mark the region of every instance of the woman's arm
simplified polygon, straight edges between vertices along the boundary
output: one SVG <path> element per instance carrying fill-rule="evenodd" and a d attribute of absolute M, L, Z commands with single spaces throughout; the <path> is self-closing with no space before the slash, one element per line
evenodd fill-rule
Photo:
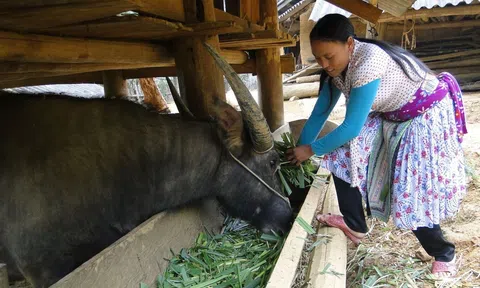
<path fill-rule="evenodd" d="M 315 141 L 320 131 L 324 125 L 327 119 L 337 102 L 341 93 L 337 87 L 333 86 L 332 89 L 332 98 L 330 95 L 330 84 L 326 80 L 321 90 L 313 110 L 309 118 L 305 124 L 302 131 L 298 141 L 298 145 L 310 144 Z"/>
<path fill-rule="evenodd" d="M 323 155 L 332 151 L 338 148 L 354 138 L 358 136 L 367 119 L 376 96 L 380 82 L 379 78 L 360 87 L 352 88 L 351 91 L 346 109 L 346 117 L 342 124 L 330 133 L 314 142 L 311 144 L 311 148 L 316 155 Z"/>

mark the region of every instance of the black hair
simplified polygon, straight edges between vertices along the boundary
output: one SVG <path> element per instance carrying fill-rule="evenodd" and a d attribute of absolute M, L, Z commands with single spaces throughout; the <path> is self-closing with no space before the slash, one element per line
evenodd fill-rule
<path fill-rule="evenodd" d="M 354 32 L 354 27 L 348 18 L 340 14 L 327 14 L 318 21 L 310 33 L 310 41 L 317 40 L 339 42 L 346 43 L 350 36 L 351 37 L 361 42 L 371 43 L 376 45 L 386 52 L 401 68 L 406 75 L 413 81 L 417 81 L 408 73 L 407 65 L 413 70 L 415 74 L 423 80 L 424 78 L 415 67 L 410 60 L 414 61 L 423 72 L 430 73 L 432 72 L 424 63 L 412 54 L 402 48 L 383 41 L 373 39 L 357 38 Z M 325 70 L 322 70 L 320 80 L 320 90 L 323 83 L 328 76 Z M 331 76 L 329 81 L 330 89 L 331 87 Z"/>

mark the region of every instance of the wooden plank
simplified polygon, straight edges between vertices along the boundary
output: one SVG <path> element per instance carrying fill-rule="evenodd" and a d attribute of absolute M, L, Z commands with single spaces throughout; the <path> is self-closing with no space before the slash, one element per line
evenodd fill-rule
<path fill-rule="evenodd" d="M 308 273 L 309 283 L 312 287 L 346 288 L 347 243 L 346 235 L 339 229 L 334 227 L 329 227 L 320 225 L 317 230 L 318 234 L 331 236 L 330 241 L 325 244 L 316 246 L 312 253 L 312 258 Z M 339 208 L 335 187 L 332 177 L 330 177 L 326 195 L 322 210 L 322 214 L 330 213 L 334 214 L 341 215 Z M 328 171 L 321 168 L 326 174 Z M 328 273 L 321 273 L 326 271 Z"/>
<path fill-rule="evenodd" d="M 295 221 L 284 244 L 282 250 L 266 286 L 268 288 L 291 287 L 295 277 L 296 269 L 299 263 L 305 242 L 308 235 L 306 231 Z M 321 206 L 326 192 L 327 186 L 324 181 L 315 180 L 315 184 L 312 185 L 297 217 L 301 217 L 308 223 L 312 222 L 319 206 Z M 322 169 L 316 174 L 325 178 L 327 178 Z M 323 286 L 315 286 L 319 288 Z M 330 287 L 327 284 L 325 287 Z"/>
<path fill-rule="evenodd" d="M 102 71 L 104 90 L 104 94 L 106 98 L 122 98 L 128 96 L 128 88 L 127 83 L 123 75 L 121 70 L 112 70 L 108 71 Z"/>
<path fill-rule="evenodd" d="M 144 43 L 122 42 L 68 38 L 37 35 L 24 35 L 16 33 L 0 31 L 0 61 L 29 62 L 78 63 L 106 62 L 121 63 L 150 63 L 155 62 L 159 65 L 173 65 L 174 61 L 169 52 L 162 46 Z"/>
<path fill-rule="evenodd" d="M 258 31 L 265 30 L 265 27 L 253 23 L 239 17 L 238 17 L 226 12 L 219 9 L 214 10 L 216 21 L 233 21 L 237 23 L 237 25 L 239 25 L 243 27 L 245 31 L 253 32 Z"/>
<path fill-rule="evenodd" d="M 7 73 L 11 74 L 44 73 L 55 73 L 63 75 L 109 70 L 132 69 L 136 69 L 148 67 L 157 67 L 156 63 L 127 64 L 101 63 L 30 63 L 8 62 L 0 62 L 0 73 L 3 74 Z"/>
<path fill-rule="evenodd" d="M 184 8 L 184 4 L 182 0 L 160 0 L 162 1 L 154 0 L 127 0 L 130 2 L 138 6 L 136 10 L 149 13 L 163 18 L 185 22 L 186 18 Z"/>
<path fill-rule="evenodd" d="M 169 263 L 163 259 L 171 258 L 170 248 L 175 252 L 179 252 L 181 248 L 191 247 L 199 233 L 204 231 L 204 225 L 209 230 L 219 232 L 223 221 L 216 201 L 205 201 L 195 205 L 191 205 L 185 208 L 157 214 L 111 245 L 56 283 L 50 288 L 59 288 L 74 287 L 78 288 L 107 287 L 126 288 L 139 287 L 141 281 L 154 288 L 157 276 L 162 273 Z"/>
<path fill-rule="evenodd" d="M 429 68 L 438 70 L 439 69 L 454 68 L 471 66 L 480 65 L 480 58 L 476 57 L 478 58 L 473 59 L 461 60 L 457 60 L 439 61 L 430 63 L 426 63 Z"/>
<path fill-rule="evenodd" d="M 42 30 L 41 32 L 52 34 L 77 37 L 96 38 L 130 38 L 134 39 L 136 35 L 151 34 L 153 38 L 158 35 L 173 33 L 179 31 L 191 32 L 193 29 L 185 26 L 181 23 L 177 22 L 172 22 L 167 20 L 142 16 L 128 15 L 126 16 L 115 16 L 95 21 L 85 22 L 81 24 L 64 26 Z"/>
<path fill-rule="evenodd" d="M 0 31 L 0 61 L 13 62 L 31 62 L 54 63 L 84 63 L 139 64 L 144 63 L 147 68 L 153 65 L 157 67 L 170 67 L 175 65 L 175 61 L 171 54 L 163 46 L 145 43 L 80 39 L 74 38 L 58 37 L 39 35 L 25 35 L 9 32 L 4 32 Z M 221 55 L 230 63 L 240 64 L 247 60 L 244 52 L 226 50 L 222 50 Z"/>
<path fill-rule="evenodd" d="M 64 64 L 58 64 L 28 63 L 26 67 L 21 68 L 25 70 L 19 70 L 19 73 L 0 74 L 0 88 L 7 88 L 25 86 L 52 84 L 98 83 L 103 83 L 102 73 L 97 71 L 103 71 L 107 67 L 111 70 L 115 70 L 122 69 L 122 66 L 115 65 L 111 66 L 98 66 L 87 64 L 74 64 L 77 65 L 90 65 L 85 68 L 82 73 L 77 72 L 66 67 L 65 69 L 57 66 L 58 65 L 62 66 Z M 177 69 L 173 67 L 159 67 L 153 68 L 131 69 L 122 70 L 124 79 L 131 79 L 155 77 L 177 76 Z M 250 59 L 242 64 L 231 64 L 234 69 L 237 73 L 256 73 L 256 64 L 255 59 Z M 295 68 L 295 58 L 290 55 L 285 55 L 280 58 L 282 73 L 292 73 Z M 48 72 L 48 68 L 52 68 L 53 72 Z M 95 72 L 85 73 L 87 71 L 93 71 Z M 0 72 L 2 67 L 0 63 Z M 47 65 L 44 67 L 41 65 Z"/>
<path fill-rule="evenodd" d="M 260 49 L 259 47 L 277 46 L 284 47 L 290 47 L 296 45 L 296 39 L 287 33 L 280 30 L 265 30 L 252 33 L 244 33 L 229 35 L 220 35 L 220 47 L 224 49 L 236 49 L 243 50 Z"/>
<path fill-rule="evenodd" d="M 81 3 L 73 3 L 50 6 L 44 6 L 32 8 L 25 8 L 9 9 L 1 11 L 0 16 L 0 29 L 15 31 L 37 31 L 41 29 L 92 20 L 112 16 L 125 11 L 136 9 L 136 5 L 128 1 L 111 0 L 109 1 L 104 1 Z"/>
<path fill-rule="evenodd" d="M 328 0 L 326 1 L 338 7 L 348 11 L 372 23 L 376 23 L 383 11 L 361 0 Z"/>
<path fill-rule="evenodd" d="M 424 61 L 422 62 L 427 62 L 441 60 L 449 59 L 459 57 L 475 55 L 480 54 L 480 49 L 476 49 L 474 50 L 465 51 L 459 52 L 451 53 L 439 55 L 425 57 L 421 57 L 420 60 Z"/>
<path fill-rule="evenodd" d="M 77 25 L 65 26 L 43 30 L 40 32 L 56 35 L 61 35 L 77 37 L 84 37 L 102 39 L 133 40 L 165 40 L 182 37 L 186 37 L 243 32 L 243 28 L 232 21 L 206 22 L 186 25 L 156 18 L 141 16 L 126 16 L 124 17 L 116 17 L 105 19 L 101 21 L 89 22 Z"/>
<path fill-rule="evenodd" d="M 388 13 L 382 14 L 378 20 L 379 23 L 390 22 L 403 21 L 405 18 L 410 20 L 414 18 L 433 17 L 456 16 L 460 16 L 475 15 L 480 14 L 480 5 L 465 5 L 463 6 L 458 6 L 438 8 L 434 8 L 428 9 L 424 8 L 417 10 L 410 10 L 401 16 L 397 17 Z"/>
<path fill-rule="evenodd" d="M 479 27 L 480 25 L 480 19 L 475 19 L 477 20 L 466 20 L 458 21 L 440 22 L 436 23 L 418 24 L 415 25 L 415 29 L 418 30 L 442 29 L 447 28 L 464 28 Z M 403 24 L 389 24 L 388 27 L 389 30 L 403 30 L 404 26 Z"/>
<path fill-rule="evenodd" d="M 173 67 L 161 67 L 157 68 L 150 68 L 138 69 L 124 70 L 123 74 L 126 79 L 157 77 L 177 76 L 177 70 Z M 241 64 L 233 64 L 231 65 L 235 72 L 239 74 L 246 73 L 256 73 L 256 63 L 255 59 L 248 59 L 245 63 Z M 290 55 L 285 55 L 280 58 L 282 73 L 292 73 L 295 68 L 295 58 Z"/>
<path fill-rule="evenodd" d="M 89 73 L 84 73 L 69 75 L 56 76 L 36 78 L 19 80 L 14 80 L 10 81 L 0 82 L 0 89 L 9 88 L 29 86 L 43 85 L 50 84 L 69 84 L 88 83 L 92 83 L 103 84 L 102 72 L 91 72 Z"/>

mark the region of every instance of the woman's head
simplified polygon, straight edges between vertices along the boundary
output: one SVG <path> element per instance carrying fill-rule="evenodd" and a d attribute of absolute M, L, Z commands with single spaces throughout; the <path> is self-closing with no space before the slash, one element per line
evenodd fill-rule
<path fill-rule="evenodd" d="M 339 75 L 347 68 L 351 54 L 353 53 L 354 45 L 353 37 L 355 36 L 353 26 L 349 20 L 345 16 L 338 14 L 328 14 L 319 20 L 314 27 L 310 34 L 310 39 L 312 52 L 320 66 L 322 66 L 331 78 Z"/>
<path fill-rule="evenodd" d="M 310 34 L 312 52 L 320 66 L 324 67 L 323 78 L 326 77 L 325 72 L 331 77 L 339 76 L 348 66 L 349 61 L 354 49 L 354 38 L 360 42 L 364 42 L 376 45 L 385 51 L 401 68 L 406 75 L 413 81 L 422 81 L 425 77 L 426 73 L 433 73 L 424 63 L 409 52 L 397 46 L 381 41 L 373 39 L 356 38 L 353 26 L 349 19 L 342 15 L 338 14 L 328 14 L 320 19 L 316 24 Z M 410 73 L 408 68 L 413 71 L 414 76 Z"/>

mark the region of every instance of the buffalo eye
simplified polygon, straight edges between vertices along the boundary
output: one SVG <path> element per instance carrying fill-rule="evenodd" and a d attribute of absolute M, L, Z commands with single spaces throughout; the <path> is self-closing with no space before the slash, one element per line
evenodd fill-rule
<path fill-rule="evenodd" d="M 271 168 L 275 169 L 277 164 L 276 160 L 271 160 L 270 162 Z"/>

